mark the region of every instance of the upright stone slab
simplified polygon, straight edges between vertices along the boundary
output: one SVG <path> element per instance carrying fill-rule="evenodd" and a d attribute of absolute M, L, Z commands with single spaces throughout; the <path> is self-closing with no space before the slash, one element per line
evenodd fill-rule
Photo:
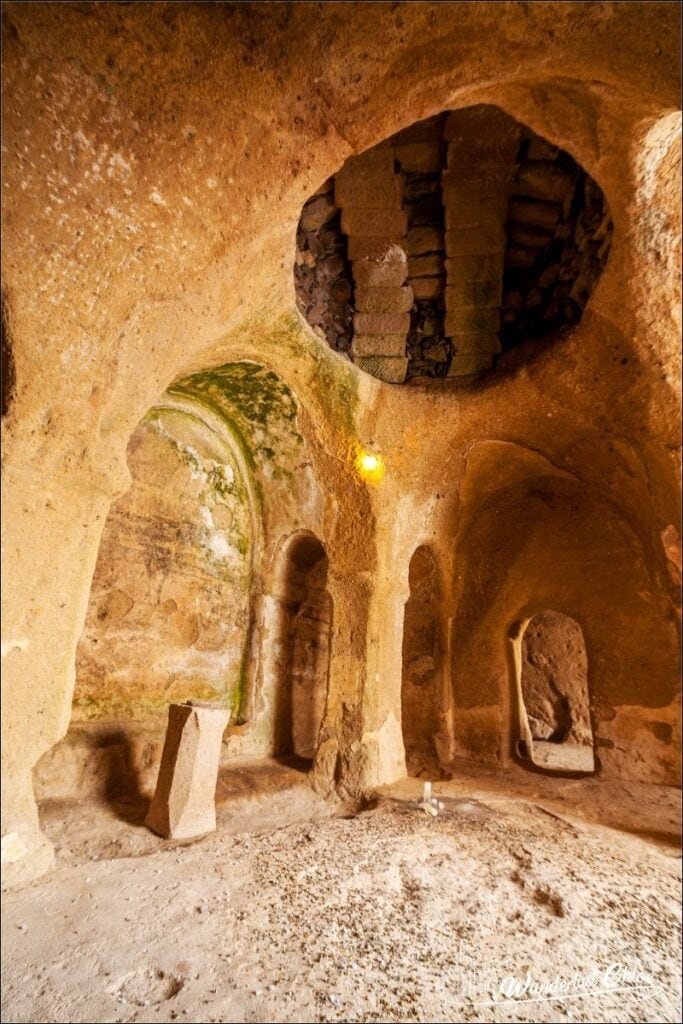
<path fill-rule="evenodd" d="M 165 838 L 190 838 L 216 830 L 215 797 L 222 737 L 230 717 L 230 710 L 217 703 L 190 701 L 182 704 L 171 704 L 163 752 L 155 793 L 145 821 L 147 827 Z"/>

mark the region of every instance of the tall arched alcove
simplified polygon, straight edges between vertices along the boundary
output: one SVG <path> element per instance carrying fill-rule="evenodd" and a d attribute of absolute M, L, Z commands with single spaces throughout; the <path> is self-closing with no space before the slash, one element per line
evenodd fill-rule
<path fill-rule="evenodd" d="M 410 561 L 409 572 L 410 594 L 405 605 L 402 651 L 401 719 L 407 771 L 410 776 L 432 771 L 438 763 L 435 737 L 440 725 L 441 699 L 441 664 L 442 660 L 440 619 L 441 607 L 438 568 L 435 557 L 430 547 L 423 545 L 416 549 Z"/>
<path fill-rule="evenodd" d="M 228 432 L 217 433 L 203 418 L 196 403 L 192 410 L 179 407 L 153 408 L 131 437 L 128 460 L 132 478 L 131 488 L 111 511 L 101 542 L 84 631 L 77 654 L 77 682 L 74 697 L 74 721 L 148 720 L 164 713 L 169 702 L 191 699 L 217 699 L 228 704 L 236 718 L 242 699 L 244 653 L 250 625 L 253 550 L 255 542 L 249 484 Z"/>
<path fill-rule="evenodd" d="M 459 538 L 455 586 L 456 606 L 452 636 L 455 755 L 496 765 L 518 757 L 517 741 L 533 742 L 533 723 L 525 730 L 519 715 L 522 673 L 539 667 L 539 681 L 546 680 L 561 644 L 582 677 L 586 657 L 590 684 L 590 727 L 594 733 L 595 769 L 614 777 L 674 779 L 678 740 L 669 725 L 676 709 L 677 677 L 672 654 L 676 640 L 676 622 L 660 614 L 661 580 L 645 555 L 647 543 L 619 509 L 569 475 L 543 461 L 538 454 L 498 445 L 483 453 L 464 495 L 473 501 Z M 534 653 L 533 632 L 522 651 L 522 633 L 530 617 L 544 610 L 570 610 L 584 637 L 581 641 L 574 626 L 564 640 L 553 630 L 542 630 Z M 549 736 L 572 738 L 567 714 L 548 719 Z M 582 724 L 579 745 L 588 746 L 585 697 L 573 706 Z M 555 673 L 560 695 L 555 701 L 561 707 L 564 681 Z M 515 646 L 517 666 L 511 666 L 507 648 Z M 556 635 L 547 652 L 542 647 L 554 631 Z M 586 771 L 586 762 L 575 770 Z"/>
<path fill-rule="evenodd" d="M 595 768 L 588 679 L 588 659 L 583 632 L 579 623 L 564 613 L 546 609 L 536 614 L 515 631 L 515 664 L 517 668 L 516 693 L 518 704 L 520 734 L 516 748 L 521 758 L 539 769 L 555 772 L 593 772 Z"/>
<path fill-rule="evenodd" d="M 311 763 L 317 750 L 319 733 L 325 710 L 328 689 L 332 616 L 332 600 L 327 588 L 328 561 L 324 545 L 315 537 L 306 533 L 294 534 L 287 543 L 281 557 L 279 595 L 278 634 L 279 662 L 273 721 L 275 752 L 280 756 L 292 756 Z"/>

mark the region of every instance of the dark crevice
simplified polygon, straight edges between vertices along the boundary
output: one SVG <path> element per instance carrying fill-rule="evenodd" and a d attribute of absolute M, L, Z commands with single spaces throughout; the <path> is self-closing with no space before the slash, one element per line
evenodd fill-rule
<path fill-rule="evenodd" d="M 341 212 L 334 206 L 333 179 L 330 179 L 304 206 L 297 233 L 297 247 L 294 271 L 296 300 L 298 307 L 316 334 L 334 350 L 349 355 L 353 334 L 353 282 L 350 263 L 347 258 L 347 240 L 341 229 Z"/>
<path fill-rule="evenodd" d="M 442 240 L 441 248 L 429 248 L 409 259 L 408 283 L 413 289 L 415 297 L 411 312 L 407 344 L 408 363 L 407 378 L 423 376 L 430 377 L 444 377 L 447 372 L 451 354 L 451 346 L 444 332 L 444 316 L 443 287 L 445 282 L 444 247 L 444 211 L 441 192 L 441 171 L 433 172 L 405 171 L 404 206 L 408 215 L 408 231 L 416 227 L 435 228 Z M 431 297 L 419 297 L 419 281 L 440 277 L 438 288 L 439 294 Z M 421 261 L 425 268 L 425 277 L 420 278 L 413 268 Z"/>
<path fill-rule="evenodd" d="M 1 312 L 1 356 L 0 379 L 0 398 L 1 414 L 3 418 L 7 415 L 14 396 L 16 378 L 10 333 L 7 321 L 6 304 L 3 296 Z"/>

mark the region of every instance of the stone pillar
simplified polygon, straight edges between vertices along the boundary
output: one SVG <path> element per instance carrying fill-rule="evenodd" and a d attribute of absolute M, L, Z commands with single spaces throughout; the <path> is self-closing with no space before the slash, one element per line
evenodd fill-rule
<path fill-rule="evenodd" d="M 407 365 L 406 347 L 413 296 L 411 289 L 405 286 L 407 271 L 406 239 L 407 217 L 402 207 L 403 178 L 396 173 L 393 148 L 384 144 L 348 160 L 335 179 L 335 203 L 342 211 L 341 226 L 348 239 L 348 257 L 351 262 L 355 288 L 354 301 L 357 312 L 354 318 L 353 359 L 358 366 L 382 380 L 399 384 L 405 380 Z"/>
<path fill-rule="evenodd" d="M 517 122 L 496 108 L 479 106 L 452 113 L 446 121 L 445 137 L 448 142 L 448 168 L 442 178 L 443 199 L 445 207 L 446 245 L 445 335 L 451 339 L 453 354 L 448 376 L 458 376 L 478 373 L 492 366 L 495 354 L 501 351 L 499 337 L 508 199 L 515 173 L 521 130 Z"/>
<path fill-rule="evenodd" d="M 440 376 L 448 361 L 449 351 L 443 332 L 443 292 L 445 284 L 444 212 L 441 197 L 441 177 L 445 162 L 446 147 L 442 137 L 446 115 L 440 114 L 402 130 L 392 138 L 393 153 L 405 179 L 404 205 L 408 218 L 407 250 L 408 254 L 408 284 L 412 289 L 414 300 L 408 339 L 409 377 Z"/>
<path fill-rule="evenodd" d="M 393 151 L 403 173 L 409 175 L 404 200 L 409 222 L 407 240 L 408 264 L 408 281 L 416 300 L 440 299 L 443 293 L 444 279 L 444 239 L 441 203 L 436 200 L 438 193 L 434 192 L 434 202 L 427 190 L 429 181 L 440 189 L 440 179 L 443 166 L 444 145 L 442 140 L 443 116 L 438 116 L 409 127 L 393 137 Z"/>
<path fill-rule="evenodd" d="M 52 843 L 41 832 L 31 777 L 37 761 L 65 735 L 70 721 L 75 673 L 75 652 L 82 631 L 100 538 L 112 496 L 127 489 L 130 482 L 125 465 L 125 445 L 110 435 L 101 449 L 95 446 L 96 428 L 79 433 L 75 427 L 53 438 L 54 445 L 37 447 L 31 409 L 19 410 L 11 428 L 3 438 L 2 515 L 3 582 L 2 599 L 2 835 L 7 837 L 3 851 L 3 884 L 12 885 L 27 881 L 49 869 L 53 863 Z M 106 466 L 110 475 L 93 469 Z"/>
<path fill-rule="evenodd" d="M 167 730 L 155 793 L 145 821 L 147 827 L 165 838 L 190 838 L 216 830 L 215 797 L 222 737 L 230 717 L 230 710 L 217 703 L 191 701 L 186 703 L 170 705 Z"/>

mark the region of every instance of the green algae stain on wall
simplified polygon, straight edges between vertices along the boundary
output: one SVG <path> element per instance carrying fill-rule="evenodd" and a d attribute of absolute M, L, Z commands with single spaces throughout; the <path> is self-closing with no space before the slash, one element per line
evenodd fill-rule
<path fill-rule="evenodd" d="M 170 394 L 184 394 L 206 402 L 219 414 L 235 424 L 243 436 L 249 438 L 252 447 L 254 430 L 260 427 L 264 435 L 270 432 L 279 433 L 284 426 L 287 433 L 302 441 L 296 430 L 298 407 L 293 394 L 275 373 L 258 364 L 247 362 L 229 364 L 193 375 L 178 382 L 169 389 Z M 261 446 L 257 435 L 256 450 Z"/>
<path fill-rule="evenodd" d="M 259 364 L 247 361 L 228 364 L 192 375 L 177 382 L 169 390 L 169 395 L 192 400 L 219 417 L 230 431 L 250 471 L 265 527 L 275 531 L 284 523 L 295 522 L 301 506 L 306 504 L 310 483 L 303 468 L 307 462 L 305 443 L 298 426 L 299 405 L 291 389 L 272 371 Z"/>
<path fill-rule="evenodd" d="M 313 335 L 310 328 L 295 314 L 286 314 L 276 328 L 270 332 L 270 344 L 280 346 L 293 361 L 302 362 L 302 356 L 306 356 L 306 363 L 310 368 L 310 383 L 328 422 L 336 425 L 345 437 L 355 436 L 355 424 L 359 406 L 358 382 L 361 377 L 360 371 L 347 359 L 335 352 Z"/>

